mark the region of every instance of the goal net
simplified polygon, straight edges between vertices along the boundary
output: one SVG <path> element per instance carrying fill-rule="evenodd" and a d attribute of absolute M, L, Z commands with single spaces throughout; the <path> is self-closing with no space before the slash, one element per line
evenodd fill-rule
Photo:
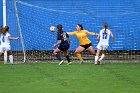
<path fill-rule="evenodd" d="M 56 57 L 52 55 L 53 48 L 53 44 L 57 42 L 57 32 L 50 32 L 49 30 L 50 26 L 55 26 L 62 23 L 64 31 L 68 32 L 75 31 L 76 24 L 83 24 L 84 28 L 85 29 L 92 32 L 98 33 L 103 27 L 104 22 L 107 22 L 109 24 L 109 28 L 113 33 L 115 37 L 115 43 L 110 45 L 108 49 L 107 55 L 105 60 L 108 62 L 111 62 L 115 60 L 120 61 L 136 61 L 140 60 L 140 35 L 139 37 L 140 31 L 140 7 L 138 4 L 140 1 L 138 0 L 133 1 L 125 0 L 111 0 L 107 1 L 101 0 L 100 1 L 96 0 L 62 0 L 33 0 L 35 1 L 29 0 L 7 0 L 7 25 L 9 25 L 10 29 L 11 36 L 20 36 L 21 38 L 20 40 L 11 42 L 11 46 L 14 53 L 14 60 L 19 62 L 24 60 L 26 56 L 26 62 L 52 62 L 56 61 Z M 78 40 L 74 36 L 70 36 L 71 40 L 71 45 L 69 50 L 70 52 L 70 56 L 73 61 L 78 60 L 75 58 L 74 51 L 79 45 Z M 87 50 L 82 53 L 83 58 L 88 61 L 93 62 L 95 56 L 91 55 Z M 96 37 L 92 36 L 88 36 L 91 41 L 94 48 L 96 51 L 97 42 L 98 44 Z"/>

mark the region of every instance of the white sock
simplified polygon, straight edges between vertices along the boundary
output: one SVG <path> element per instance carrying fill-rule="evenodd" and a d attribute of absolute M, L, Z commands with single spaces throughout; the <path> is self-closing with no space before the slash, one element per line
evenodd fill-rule
<path fill-rule="evenodd" d="M 95 56 L 95 64 L 97 64 L 98 60 L 98 56 Z"/>
<path fill-rule="evenodd" d="M 11 64 L 13 64 L 13 55 L 9 55 L 9 59 Z"/>
<path fill-rule="evenodd" d="M 7 62 L 7 51 L 5 51 L 4 54 L 4 64 L 8 63 Z"/>
<path fill-rule="evenodd" d="M 105 54 L 102 54 L 100 60 L 99 58 L 100 64 L 102 60 L 103 60 L 105 56 Z"/>

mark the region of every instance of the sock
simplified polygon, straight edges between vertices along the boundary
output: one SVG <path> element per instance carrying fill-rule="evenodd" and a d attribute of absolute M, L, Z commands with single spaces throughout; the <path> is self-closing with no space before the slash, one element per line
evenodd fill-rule
<path fill-rule="evenodd" d="M 98 60 L 99 57 L 97 56 L 95 56 L 95 64 L 97 64 Z"/>
<path fill-rule="evenodd" d="M 11 64 L 13 64 L 13 55 L 9 55 L 9 59 Z"/>
<path fill-rule="evenodd" d="M 57 59 L 60 61 L 62 61 L 60 54 L 56 54 Z"/>
<path fill-rule="evenodd" d="M 4 54 L 4 63 L 7 63 L 7 51 L 5 51 Z"/>
<path fill-rule="evenodd" d="M 70 61 L 69 54 L 68 56 L 67 54 L 66 58 L 69 63 Z"/>
<path fill-rule="evenodd" d="M 104 59 L 105 55 L 106 54 L 102 54 L 100 59 L 99 60 L 100 62 Z"/>
<path fill-rule="evenodd" d="M 83 61 L 81 54 L 78 54 L 76 55 L 79 60 L 82 61 Z"/>

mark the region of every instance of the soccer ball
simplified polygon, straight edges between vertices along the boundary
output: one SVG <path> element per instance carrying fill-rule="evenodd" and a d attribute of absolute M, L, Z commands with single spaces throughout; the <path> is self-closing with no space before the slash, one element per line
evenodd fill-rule
<path fill-rule="evenodd" d="M 54 32 L 56 28 L 53 26 L 51 26 L 50 29 L 51 32 Z"/>

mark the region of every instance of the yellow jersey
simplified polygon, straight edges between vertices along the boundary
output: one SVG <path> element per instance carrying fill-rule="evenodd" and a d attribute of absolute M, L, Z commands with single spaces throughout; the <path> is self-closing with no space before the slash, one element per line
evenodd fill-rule
<path fill-rule="evenodd" d="M 87 34 L 87 30 L 83 30 L 79 31 L 69 32 L 67 33 L 70 34 L 74 36 L 76 36 L 80 43 L 80 45 L 85 45 L 90 43 L 92 42 L 88 39 Z"/>

